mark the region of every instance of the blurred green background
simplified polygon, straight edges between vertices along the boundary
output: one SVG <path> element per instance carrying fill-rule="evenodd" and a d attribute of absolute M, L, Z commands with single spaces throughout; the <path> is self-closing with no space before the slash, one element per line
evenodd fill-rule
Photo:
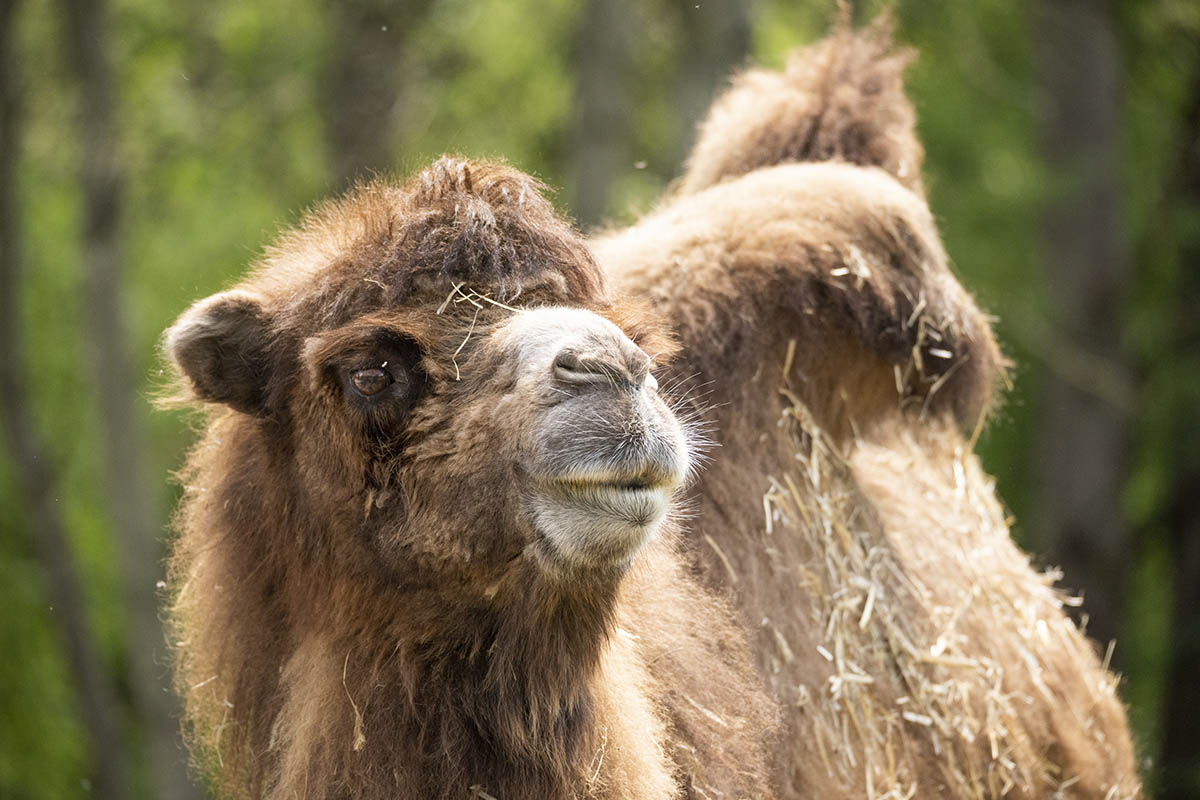
<path fill-rule="evenodd" d="M 555 203 L 585 227 L 634 220 L 678 173 L 698 117 L 730 69 L 751 61 L 780 67 L 788 50 L 825 34 L 837 14 L 832 3 L 773 0 L 213 0 L 186 4 L 146 0 L 0 0 L 0 534 L 0 798 L 196 798 L 183 776 L 156 608 L 165 526 L 179 489 L 169 478 L 195 434 L 185 416 L 150 409 L 164 376 L 157 346 L 160 333 L 190 302 L 231 284 L 280 227 L 360 175 L 412 173 L 443 152 L 502 157 L 558 188 Z M 920 51 L 909 78 L 924 143 L 929 196 L 960 278 L 996 316 L 1000 338 L 1016 363 L 1011 390 L 981 447 L 1015 521 L 1014 533 L 1042 567 L 1062 567 L 1064 587 L 1084 595 L 1089 627 L 1122 675 L 1150 790 L 1156 797 L 1200 797 L 1200 190 L 1200 4 L 1193 0 L 895 0 L 897 38 Z M 865 2 L 852 10 L 859 23 L 872 18 L 880 6 Z"/>

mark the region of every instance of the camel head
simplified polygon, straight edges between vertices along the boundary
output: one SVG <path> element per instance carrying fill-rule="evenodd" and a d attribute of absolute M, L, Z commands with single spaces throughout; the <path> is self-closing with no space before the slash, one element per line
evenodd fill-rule
<path fill-rule="evenodd" d="M 405 186 L 370 185 L 310 215 L 297 232 L 286 235 L 243 284 L 197 303 L 167 332 L 166 348 L 195 398 L 215 405 L 242 437 L 253 436 L 258 451 L 242 469 L 247 504 L 286 518 L 272 524 L 291 530 L 299 561 L 346 575 L 372 574 L 397 583 L 454 585 L 456 591 L 492 592 L 519 564 L 521 577 L 555 581 L 617 578 L 663 525 L 692 460 L 687 433 L 659 394 L 651 366 L 670 346 L 646 321 L 612 303 L 602 275 L 579 237 L 553 211 L 532 179 L 505 167 L 444 159 Z"/>

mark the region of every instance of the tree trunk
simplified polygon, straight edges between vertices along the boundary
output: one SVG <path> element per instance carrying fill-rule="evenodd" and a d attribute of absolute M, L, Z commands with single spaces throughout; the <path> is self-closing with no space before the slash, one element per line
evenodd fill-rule
<path fill-rule="evenodd" d="M 1046 209 L 1044 233 L 1054 337 L 1122 373 L 1125 360 L 1120 348 L 1121 299 L 1130 271 L 1121 226 L 1119 159 L 1120 109 L 1119 57 L 1107 3 L 1093 0 L 1051 0 L 1040 10 L 1038 40 L 1044 83 L 1043 150 L 1058 190 Z M 1104 645 L 1115 637 L 1120 619 L 1128 535 L 1120 506 L 1128 453 L 1128 410 L 1114 406 L 1097 385 L 1089 386 L 1068 379 L 1074 365 L 1051 365 L 1047 372 L 1040 427 L 1033 451 L 1037 490 L 1034 535 L 1049 562 L 1063 567 L 1065 588 L 1083 593 L 1089 633 Z"/>
<path fill-rule="evenodd" d="M 0 413 L 15 465 L 14 476 L 28 516 L 32 548 L 46 572 L 51 606 L 61 631 L 69 675 L 73 680 L 92 761 L 92 793 L 102 800 L 123 800 L 131 796 L 114 689 L 97 651 L 80 598 L 78 574 L 55 497 L 56 479 L 47 448 L 37 432 L 25 391 L 22 335 L 20 325 L 21 220 L 16 175 L 19 159 L 22 110 L 15 71 L 15 0 L 0 0 Z"/>
<path fill-rule="evenodd" d="M 683 161 L 694 140 L 695 130 L 718 90 L 722 88 L 733 71 L 742 66 L 748 54 L 751 38 L 750 3 L 745 0 L 675 0 L 674 4 L 683 30 L 683 56 L 675 91 L 678 99 L 679 125 L 677 161 Z"/>
<path fill-rule="evenodd" d="M 1159 800 L 1189 800 L 1200 795 L 1200 683 L 1197 679 L 1200 674 L 1200 507 L 1196 504 L 1200 493 L 1200 465 L 1193 461 L 1190 472 L 1176 476 L 1175 501 L 1167 520 L 1172 533 L 1173 579 L 1173 599 L 1170 631 L 1172 638 L 1165 685 L 1163 747 L 1159 767 L 1160 779 Z M 1200 299 L 1200 288 L 1192 278 L 1190 316 L 1195 314 L 1195 302 Z M 1184 437 L 1195 437 L 1194 423 L 1189 431 L 1179 430 Z M 1200 248 L 1192 247 L 1193 258 L 1200 258 Z M 1200 261 L 1192 260 L 1194 270 Z"/>
<path fill-rule="evenodd" d="M 1200 679 L 1200 564 L 1200 443 L 1195 430 L 1197 388 L 1185 389 L 1172 408 L 1175 452 L 1170 454 L 1172 484 L 1165 524 L 1171 538 L 1173 604 L 1170 629 L 1172 638 L 1163 705 L 1165 712 L 1160 790 L 1160 800 L 1180 800 L 1200 796 Z M 1193 223 L 1200 217 L 1200 79 L 1194 79 L 1182 136 L 1183 145 L 1178 169 L 1172 172 L 1164 214 L 1174 218 L 1181 238 L 1177 260 L 1180 267 L 1174 315 L 1172 359 L 1182 381 L 1197 379 L 1196 371 L 1200 361 L 1200 319 L 1195 311 L 1200 305 L 1200 228 Z"/>
<path fill-rule="evenodd" d="M 581 12 L 575 46 L 576 82 L 569 190 L 572 213 L 584 228 L 601 223 L 609 212 L 612 179 L 632 166 L 632 69 L 636 36 L 635 6 L 628 0 L 588 0 Z M 750 41 L 750 4 L 741 0 L 676 0 L 670 5 L 679 26 L 681 59 L 672 85 L 676 124 L 672 160 L 681 163 L 693 140 L 695 129 L 722 83 L 746 57 Z"/>
<path fill-rule="evenodd" d="M 158 611 L 156 586 L 163 574 L 163 552 L 157 536 L 159 524 L 142 468 L 143 434 L 137 415 L 137 387 L 127 350 L 124 310 L 121 303 L 122 263 L 119 235 L 123 179 L 118 153 L 115 119 L 115 94 L 107 51 L 107 11 L 104 0 L 63 0 L 65 47 L 75 71 L 78 95 L 84 205 L 83 256 L 88 334 L 103 435 L 106 490 L 125 591 L 130 678 L 148 749 L 156 796 L 171 800 L 199 797 L 187 774 L 187 761 L 168 678 L 168 656 Z"/>
<path fill-rule="evenodd" d="M 587 0 L 580 15 L 574 49 L 576 78 L 569 178 L 568 183 L 571 212 L 581 226 L 590 227 L 601 223 L 609 212 L 611 182 L 616 175 L 631 166 L 631 116 L 632 102 L 630 87 L 632 68 L 633 8 L 628 0 Z"/>
<path fill-rule="evenodd" d="M 328 87 L 327 134 L 336 186 L 343 189 L 374 172 L 384 172 L 391 166 L 394 141 L 401 122 L 405 87 L 409 71 L 406 48 L 427 14 L 433 0 L 335 0 L 330 4 L 335 32 L 331 38 L 335 49 Z"/>

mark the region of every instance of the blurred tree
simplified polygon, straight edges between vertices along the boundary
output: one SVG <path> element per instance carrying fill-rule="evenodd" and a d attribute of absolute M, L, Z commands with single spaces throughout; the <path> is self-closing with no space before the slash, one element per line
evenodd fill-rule
<path fill-rule="evenodd" d="M 667 180 L 678 174 L 699 123 L 716 93 L 747 57 L 751 41 L 751 4 L 740 0 L 673 0 L 652 4 L 633 4 L 625 0 L 587 0 L 579 17 L 573 55 L 575 67 L 574 115 L 569 163 L 570 208 L 583 227 L 625 218 L 656 195 Z M 631 180 L 631 170 L 647 170 L 636 180 Z"/>
<path fill-rule="evenodd" d="M 45 569 L 51 606 L 61 630 L 65 652 L 91 754 L 91 786 L 95 797 L 105 800 L 122 800 L 132 795 L 119 718 L 119 711 L 110 677 L 96 648 L 80 595 L 79 573 L 57 504 L 57 479 L 49 453 L 38 433 L 26 390 L 23 340 L 17 303 L 20 297 L 23 215 L 17 201 L 17 167 L 21 149 L 22 108 L 14 49 L 17 0 L 0 0 L 0 412 L 21 492 L 31 546 Z"/>
<path fill-rule="evenodd" d="M 70 795 L 90 776 L 93 792 L 135 798 L 165 791 L 148 781 L 131 781 L 120 743 L 134 739 L 124 701 L 158 667 L 132 637 L 146 629 L 158 554 L 133 555 L 161 527 L 171 490 L 164 477 L 190 439 L 185 418 L 167 413 L 145 418 L 136 398 L 157 382 L 156 337 L 185 304 L 232 281 L 275 225 L 369 170 L 413 172 L 444 151 L 504 159 L 568 190 L 556 200 L 586 223 L 630 218 L 651 203 L 677 171 L 699 114 L 748 46 L 769 66 L 830 28 L 835 3 L 785 0 L 271 0 L 170 4 L 150 0 L 35 0 L 3 0 L 0 78 L 0 411 L 8 445 L 0 462 L 0 523 L 0 650 L 13 656 L 0 662 L 0 796 L 51 800 Z M 999 333 L 1017 364 L 1015 388 L 982 442 L 983 455 L 1017 521 L 1016 535 L 1036 553 L 1045 548 L 1029 530 L 1089 525 L 1081 566 L 1054 552 L 1045 561 L 1066 566 L 1068 587 L 1086 570 L 1113 567 L 1113 553 L 1090 542 L 1091 530 L 1127 542 L 1129 589 L 1118 610 L 1114 583 L 1084 586 L 1094 634 L 1123 615 L 1118 650 L 1145 753 L 1162 767 L 1164 791 L 1180 798 L 1198 793 L 1195 680 L 1200 665 L 1196 503 L 1200 457 L 1194 422 L 1200 402 L 1200 332 L 1196 328 L 1200 219 L 1194 149 L 1200 112 L 1200 5 L 1193 0 L 1109 0 L 1106 6 L 1043 0 L 979 0 L 970 4 L 900 0 L 892 4 L 902 41 L 920 51 L 909 81 L 925 143 L 928 195 L 964 283 L 999 317 Z M 105 91 L 90 95 L 91 67 L 81 66 L 88 47 L 99 53 Z M 1053 15 L 1099 13 L 1106 30 L 1096 31 Z M 869 20 L 886 0 L 853 2 L 856 22 Z M 1141 391 L 1132 390 L 1121 347 L 1135 355 Z M 1029 468 L 1050 463 L 1043 431 L 1057 437 L 1060 467 Z M 107 105 L 107 121 L 87 123 L 85 106 Z M 67 17 L 82 9 L 104 17 L 97 26 Z M 121 413 L 134 415 L 132 439 L 121 436 Z M 1128 318 L 1095 310 L 1130 304 Z M 162 744 L 165 727 L 136 733 Z M 1045 410 L 1062 399 L 1079 413 Z M 1077 499 L 1103 483 L 1095 504 Z M 1034 508 L 1054 501 L 1054 521 Z M 55 57 L 58 39 L 76 60 Z"/>
<path fill-rule="evenodd" d="M 570 165 L 568 171 L 569 205 L 576 220 L 582 227 L 592 227 L 602 222 L 611 211 L 610 188 L 615 177 L 631 163 L 631 116 L 632 52 L 637 40 L 632 4 L 627 0 L 586 0 L 578 20 L 573 57 L 575 66 L 574 117 L 571 132 Z"/>
<path fill-rule="evenodd" d="M 1200 401 L 1200 219 L 1200 6 L 1190 0 L 1164 0 L 1154 5 L 1128 0 L 1119 5 L 1130 105 L 1127 117 L 1126 182 L 1130 208 L 1128 216 L 1138 267 L 1128 328 L 1131 350 L 1136 353 L 1141 389 L 1136 445 L 1125 503 L 1137 534 L 1137 566 L 1123 620 L 1124 640 L 1133 646 L 1125 694 L 1142 736 L 1151 795 L 1171 800 L 1200 796 L 1200 690 L 1196 677 L 1200 672 L 1200 441 L 1197 424 Z"/>
<path fill-rule="evenodd" d="M 76 74 L 83 197 L 82 251 L 92 374 L 104 437 L 104 481 L 125 596 L 126 653 L 135 708 L 141 718 L 138 732 L 148 749 L 148 768 L 154 777 L 155 795 L 166 800 L 198 797 L 186 771 L 187 761 L 168 678 L 168 657 L 159 616 L 156 586 L 161 579 L 163 554 L 157 537 L 162 514 L 153 506 L 143 465 L 145 439 L 137 401 L 139 384 L 131 370 L 125 322 L 121 217 L 124 176 L 118 145 L 116 94 L 108 53 L 108 14 L 105 0 L 63 0 L 64 49 Z"/>
<path fill-rule="evenodd" d="M 677 68 L 674 92 L 676 107 L 675 165 L 682 161 L 693 143 L 695 127 L 702 119 L 716 93 L 728 80 L 730 76 L 747 58 L 751 41 L 751 3 L 746 0 L 670 0 L 670 6 L 682 32 L 681 61 Z"/>
<path fill-rule="evenodd" d="M 327 89 L 328 109 L 326 120 L 335 186 L 342 189 L 370 172 L 386 172 L 390 166 L 407 99 L 414 39 L 419 33 L 433 0 L 335 0 L 328 5 L 334 18 L 334 33 L 330 41 L 334 52 Z"/>
<path fill-rule="evenodd" d="M 1044 332 L 1047 367 L 1040 423 L 1032 452 L 1037 483 L 1035 530 L 1039 536 L 1038 547 L 1049 563 L 1062 567 L 1065 587 L 1084 595 L 1090 633 L 1104 645 L 1117 637 L 1127 552 L 1127 528 L 1120 502 L 1129 450 L 1127 421 L 1134 401 L 1121 347 L 1122 300 L 1131 273 L 1122 223 L 1120 164 L 1121 113 L 1118 51 L 1107 2 L 1089 0 L 1050 0 L 1038 9 L 1036 19 L 1043 92 L 1042 146 L 1054 189 L 1044 212 L 1045 265 L 1054 325 Z"/>
<path fill-rule="evenodd" d="M 1183 122 L 1175 152 L 1175 167 L 1168 172 L 1161 219 L 1168 236 L 1174 239 L 1179 267 L 1173 308 L 1166 309 L 1173 326 L 1171 370 L 1184 377 L 1172 391 L 1169 449 L 1165 455 L 1170 465 L 1170 486 L 1160 522 L 1169 535 L 1174 590 L 1170 629 L 1172 649 L 1166 677 L 1164 726 L 1159 797 L 1166 800 L 1200 797 L 1200 677 L 1200 441 L 1196 427 L 1200 398 L 1200 246 L 1200 75 L 1191 75 Z"/>

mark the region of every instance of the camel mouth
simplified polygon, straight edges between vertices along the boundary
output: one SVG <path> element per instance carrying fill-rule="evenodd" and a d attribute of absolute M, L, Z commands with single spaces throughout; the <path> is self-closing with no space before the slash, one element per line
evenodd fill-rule
<path fill-rule="evenodd" d="M 637 527 L 647 527 L 659 520 L 669 504 L 676 482 L 644 477 L 582 480 L 576 477 L 541 482 L 539 494 L 555 503 L 572 505 L 582 512 L 591 512 L 596 520 L 607 517 L 623 521 Z"/>
<path fill-rule="evenodd" d="M 547 464 L 548 469 L 534 474 L 535 482 L 541 486 L 567 491 L 582 491 L 609 490 L 621 492 L 656 491 L 672 492 L 684 482 L 687 472 L 687 449 L 682 443 L 678 446 L 656 443 L 638 447 L 624 457 L 593 459 L 582 459 L 574 463 Z"/>
<path fill-rule="evenodd" d="M 536 527 L 559 563 L 577 567 L 607 567 L 629 563 L 639 550 L 657 534 L 669 512 L 675 492 L 682 480 L 671 469 L 645 469 L 626 472 L 591 472 L 549 477 L 535 482 L 533 509 Z"/>
<path fill-rule="evenodd" d="M 584 510 L 591 509 L 599 516 L 605 515 L 618 517 L 640 526 L 652 524 L 667 507 L 675 491 L 683 482 L 684 472 L 668 459 L 661 463 L 654 461 L 635 468 L 613 469 L 573 470 L 565 474 L 544 477 L 536 482 L 539 493 L 578 503 Z"/>
<path fill-rule="evenodd" d="M 533 534 L 549 563 L 570 569 L 628 565 L 645 544 L 652 540 L 663 527 L 690 473 L 693 462 L 686 433 L 662 401 L 645 393 L 600 396 L 593 392 L 554 404 L 542 419 L 532 451 L 521 461 Z"/>
<path fill-rule="evenodd" d="M 543 484 L 566 491 L 601 491 L 605 490 L 618 492 L 671 491 L 678 485 L 679 481 L 674 475 L 665 474 L 661 471 L 647 471 L 636 475 L 608 475 L 568 476 L 541 481 Z"/>

